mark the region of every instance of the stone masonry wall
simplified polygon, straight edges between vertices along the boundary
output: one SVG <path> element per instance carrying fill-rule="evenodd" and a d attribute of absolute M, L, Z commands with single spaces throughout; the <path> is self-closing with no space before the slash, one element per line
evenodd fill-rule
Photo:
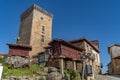
<path fill-rule="evenodd" d="M 44 47 L 48 45 L 48 44 L 51 40 L 52 36 L 52 18 L 39 11 L 35 9 L 34 8 L 33 15 L 32 30 L 31 32 L 30 45 L 32 45 L 32 51 L 30 52 L 30 56 L 35 55 L 38 53 L 42 52 L 43 50 L 44 52 Z M 44 36 L 44 40 L 42 43 L 41 39 L 43 35 Z M 44 31 L 42 30 L 42 26 L 44 26 Z"/>
<path fill-rule="evenodd" d="M 30 57 L 35 56 L 39 53 L 43 52 L 44 51 L 44 47 L 46 47 L 51 40 L 52 36 L 52 15 L 48 13 L 44 10 L 38 6 L 36 5 L 34 5 L 32 6 L 25 11 L 21 16 L 21 22 L 20 26 L 19 35 L 17 42 L 17 44 L 24 44 L 31 45 L 32 47 L 32 51 L 29 52 L 29 55 Z M 43 28 L 44 25 L 44 30 Z"/>
<path fill-rule="evenodd" d="M 20 24 L 19 35 L 18 34 L 19 40 L 17 42 L 17 44 L 24 44 L 29 45 L 30 40 L 30 36 L 31 32 L 32 22 L 33 12 L 30 13 L 26 15 L 29 15 L 24 19 L 22 19 Z"/>

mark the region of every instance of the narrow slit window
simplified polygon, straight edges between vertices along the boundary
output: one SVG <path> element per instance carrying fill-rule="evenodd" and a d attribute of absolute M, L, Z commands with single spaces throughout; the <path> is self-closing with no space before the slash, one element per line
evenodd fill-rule
<path fill-rule="evenodd" d="M 44 33 L 45 29 L 45 26 L 42 26 L 42 30 Z"/>
<path fill-rule="evenodd" d="M 44 35 L 41 35 L 41 42 L 44 42 Z"/>
<path fill-rule="evenodd" d="M 41 17 L 41 20 L 43 20 L 43 17 Z"/>

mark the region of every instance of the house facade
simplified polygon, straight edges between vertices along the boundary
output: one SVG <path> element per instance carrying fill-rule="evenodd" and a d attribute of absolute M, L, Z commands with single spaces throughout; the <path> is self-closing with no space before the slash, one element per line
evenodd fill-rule
<path fill-rule="evenodd" d="M 74 45 L 79 47 L 80 48 L 84 49 L 85 51 L 83 55 L 85 55 L 89 53 L 94 56 L 94 60 L 89 60 L 87 61 L 87 65 L 93 65 L 93 67 L 94 73 L 98 73 L 96 74 L 100 73 L 101 69 L 100 60 L 99 45 L 98 41 L 97 40 L 93 41 L 90 41 L 86 38 L 82 38 L 80 39 L 69 41 L 71 44 L 75 44 Z"/>
<path fill-rule="evenodd" d="M 108 68 L 109 74 L 116 75 L 120 75 L 120 45 L 118 44 L 114 44 L 108 47 L 108 49 L 109 55 L 110 53 L 111 63 L 109 67 L 108 65 Z M 112 71 L 111 72 L 111 70 L 112 70 Z"/>

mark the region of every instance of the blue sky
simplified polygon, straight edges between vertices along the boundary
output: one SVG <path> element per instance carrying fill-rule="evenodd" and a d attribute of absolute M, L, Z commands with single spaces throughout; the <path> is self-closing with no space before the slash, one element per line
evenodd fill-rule
<path fill-rule="evenodd" d="M 35 3 L 46 10 L 54 15 L 53 22 L 53 38 L 61 38 L 66 40 L 70 40 L 77 39 L 82 37 L 86 37 L 90 40 L 99 40 L 101 61 L 103 64 L 104 67 L 103 70 L 104 73 L 107 69 L 106 65 L 110 62 L 110 58 L 109 56 L 107 47 L 110 45 L 115 43 L 120 44 L 120 35 L 119 37 L 120 31 L 120 0 L 0 0 L 0 29 L 0 52 L 3 53 L 7 53 L 8 51 L 8 45 L 7 47 L 6 43 L 14 43 L 16 42 L 16 38 L 18 35 L 20 23 L 20 15 L 29 7 L 33 4 Z"/>

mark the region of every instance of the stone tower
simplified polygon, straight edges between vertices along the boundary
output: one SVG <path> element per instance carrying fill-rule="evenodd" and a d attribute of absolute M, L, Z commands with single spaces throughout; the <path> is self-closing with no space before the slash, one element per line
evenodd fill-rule
<path fill-rule="evenodd" d="M 52 14 L 48 13 L 48 12 L 41 8 L 37 5 L 33 4 L 35 5 L 33 5 L 24 12 L 21 16 L 21 21 L 20 26 L 19 35 L 17 39 L 17 44 L 23 45 L 21 44 L 30 45 L 32 46 L 32 51 L 29 52 L 29 55 L 30 57 L 35 56 L 39 53 L 44 51 L 44 47 L 46 47 L 51 40 L 52 38 Z"/>

